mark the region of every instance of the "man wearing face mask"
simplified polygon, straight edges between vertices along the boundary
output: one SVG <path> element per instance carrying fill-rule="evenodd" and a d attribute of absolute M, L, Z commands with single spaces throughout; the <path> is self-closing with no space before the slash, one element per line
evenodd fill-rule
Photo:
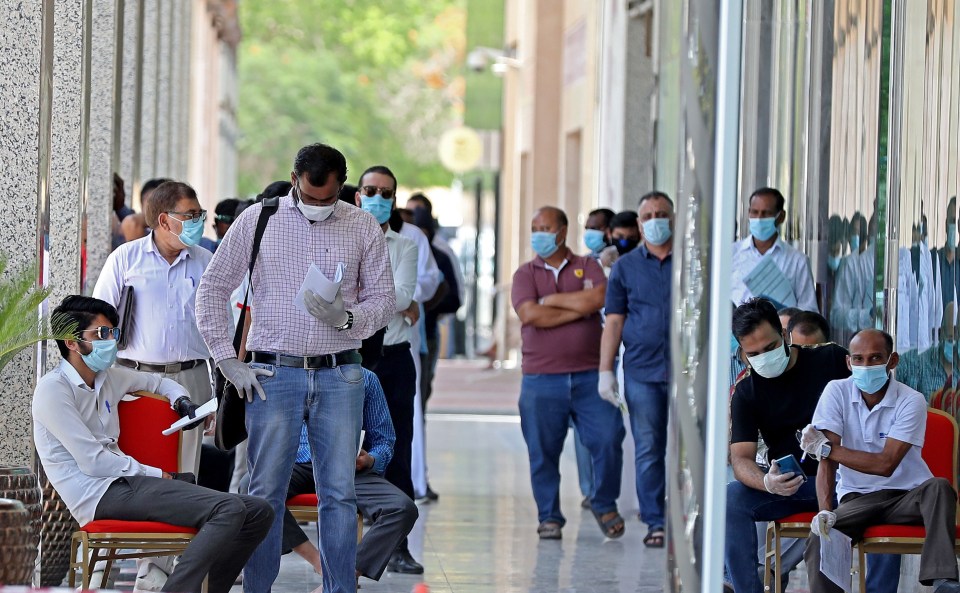
<path fill-rule="evenodd" d="M 611 220 L 609 229 L 610 237 L 610 246 L 602 251 L 600 257 L 600 263 L 607 268 L 611 268 L 619 257 L 635 249 L 640 242 L 641 236 L 637 213 L 633 211 L 624 211 L 615 215 Z"/>
<path fill-rule="evenodd" d="M 809 457 L 801 463 L 804 476 L 781 472 L 776 460 L 792 454 L 800 463 L 802 453 L 795 435 L 812 417 L 822 392 L 829 382 L 850 377 L 845 349 L 833 343 L 810 347 L 788 346 L 785 332 L 774 306 L 766 299 L 754 298 L 739 306 L 733 314 L 733 332 L 750 368 L 750 373 L 737 383 L 731 403 L 730 460 L 736 479 L 727 485 L 725 562 L 734 589 L 739 593 L 761 593 L 763 586 L 758 570 L 756 522 L 776 520 L 792 514 L 817 511 L 816 474 L 817 463 Z M 871 557 L 870 561 L 876 577 L 868 583 L 870 591 L 890 591 L 879 577 L 889 573 Z M 762 467 L 756 461 L 758 432 L 768 447 L 769 470 Z M 802 558 L 785 558 L 780 572 L 786 577 Z"/>
<path fill-rule="evenodd" d="M 654 191 L 641 196 L 639 203 L 639 219 L 643 227 L 643 244 L 618 259 L 611 272 L 605 297 L 606 320 L 602 336 L 598 384 L 599 395 L 616 408 L 621 402 L 614 369 L 616 355 L 623 342 L 624 396 L 628 406 L 635 445 L 636 487 L 641 519 L 649 527 L 643 543 L 649 547 L 663 547 L 665 538 L 665 462 L 667 427 L 668 393 L 670 374 L 669 340 L 672 275 L 672 254 L 673 202 L 665 193 Z"/>
<path fill-rule="evenodd" d="M 960 592 L 955 549 L 957 495 L 949 480 L 934 477 L 921 455 L 927 421 L 927 403 L 921 394 L 890 376 L 899 363 L 891 336 L 879 330 L 867 329 L 858 333 L 851 342 L 847 361 L 853 377 L 828 383 L 810 423 L 803 431 L 800 446 L 804 452 L 820 461 L 817 478 L 819 512 L 812 522 L 805 556 L 811 593 L 840 592 L 839 588 L 820 572 L 820 537 L 827 537 L 835 529 L 857 541 L 868 527 L 879 524 L 922 525 L 925 530 L 925 540 L 920 560 L 919 581 L 937 593 Z M 867 566 L 868 578 L 873 566 Z"/>
<path fill-rule="evenodd" d="M 605 208 L 600 208 L 590 212 L 585 223 L 584 237 L 584 243 L 590 251 L 590 256 L 599 258 L 601 252 L 610 245 L 610 224 L 615 215 L 612 210 Z"/>
<path fill-rule="evenodd" d="M 568 224 L 565 212 L 553 207 L 543 207 L 536 212 L 531 225 L 531 245 L 537 257 L 518 268 L 513 277 L 512 304 L 521 321 L 523 377 L 519 405 L 522 432 L 528 449 L 532 488 L 538 511 L 539 539 L 560 539 L 565 520 L 560 507 L 560 485 L 559 460 L 571 419 L 591 456 L 594 474 L 591 509 L 605 536 L 618 539 L 624 532 L 624 520 L 617 511 L 616 500 L 619 496 L 622 466 L 622 443 L 625 433 L 619 409 L 601 401 L 596 389 L 601 329 L 600 313 L 607 279 L 595 259 L 573 254 L 565 244 Z"/>
<path fill-rule="evenodd" d="M 819 312 L 808 260 L 805 255 L 784 241 L 780 236 L 780 230 L 785 220 L 785 199 L 779 190 L 765 187 L 754 190 L 748 201 L 749 206 L 750 236 L 735 244 L 733 253 L 732 300 L 736 306 L 756 295 L 746 286 L 745 279 L 765 257 L 770 257 L 788 284 L 794 302 L 783 302 L 788 306 L 795 306 L 803 310 Z"/>
<path fill-rule="evenodd" d="M 187 415 L 181 403 L 190 399 L 182 385 L 156 374 L 115 367 L 119 317 L 115 308 L 102 300 L 76 295 L 67 297 L 53 311 L 52 322 L 55 333 L 73 332 L 74 339 L 56 340 L 63 361 L 37 382 L 32 407 L 36 450 L 44 471 L 81 527 L 96 520 L 157 521 L 200 530 L 165 583 L 164 591 L 200 592 L 205 582 L 210 593 L 228 593 L 250 553 L 266 534 L 274 515 L 263 499 L 221 493 L 197 486 L 193 474 L 171 474 L 127 456 L 119 447 L 120 425 L 117 408 L 126 394 L 142 390 L 166 397 L 181 416 Z M 106 588 L 102 572 L 92 573 L 91 589 Z"/>

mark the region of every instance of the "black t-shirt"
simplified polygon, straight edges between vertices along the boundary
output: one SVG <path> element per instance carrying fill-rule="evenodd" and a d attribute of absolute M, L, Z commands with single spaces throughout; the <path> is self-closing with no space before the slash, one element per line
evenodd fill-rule
<path fill-rule="evenodd" d="M 730 443 L 757 442 L 758 431 L 763 438 L 769 450 L 769 461 L 776 460 L 792 453 L 799 462 L 802 455 L 795 433 L 810 423 L 820 397 L 827 383 L 834 380 L 848 378 L 851 373 L 846 365 L 847 350 L 833 343 L 816 346 L 793 346 L 798 352 L 796 363 L 779 377 L 766 379 L 753 372 L 742 379 L 736 386 L 731 405 L 732 430 Z M 813 477 L 816 473 L 817 462 L 808 457 L 802 464 L 806 474 Z"/>

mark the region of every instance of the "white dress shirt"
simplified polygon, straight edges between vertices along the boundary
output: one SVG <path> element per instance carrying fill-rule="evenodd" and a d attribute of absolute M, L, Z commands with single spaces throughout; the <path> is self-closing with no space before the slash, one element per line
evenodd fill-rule
<path fill-rule="evenodd" d="M 399 233 L 403 237 L 410 239 L 416 244 L 418 251 L 417 287 L 414 296 L 414 300 L 422 304 L 432 299 L 443 279 L 432 253 L 429 240 L 420 228 L 414 225 L 404 222 Z"/>
<path fill-rule="evenodd" d="M 830 431 L 840 436 L 842 447 L 872 453 L 882 453 L 887 437 L 912 445 L 890 477 L 865 474 L 841 465 L 838 470 L 837 493 L 838 500 L 848 493 L 866 494 L 883 489 L 912 490 L 931 478 L 932 474 L 921 455 L 926 430 L 927 404 L 922 394 L 891 378 L 884 398 L 872 408 L 868 409 L 852 378 L 828 382 L 814 413 L 812 423 L 817 429 Z"/>
<path fill-rule="evenodd" d="M 124 244 L 110 254 L 93 290 L 93 296 L 115 306 L 119 305 L 121 291 L 125 285 L 133 286 L 134 309 L 131 318 L 131 327 L 121 329 L 129 334 L 127 347 L 119 352 L 119 357 L 140 362 L 162 364 L 210 358 L 209 351 L 197 327 L 195 312 L 195 297 L 200 280 L 213 255 L 209 251 L 198 246 L 184 248 L 171 265 L 159 252 L 151 235 Z"/>
<path fill-rule="evenodd" d="M 924 243 L 913 246 L 919 251 L 919 274 L 914 274 L 911 248 L 903 247 L 899 248 L 899 258 L 898 292 L 897 351 L 904 352 L 915 349 L 922 353 L 934 345 L 934 332 L 940 327 L 943 311 L 942 294 L 934 281 L 931 253 Z"/>
<path fill-rule="evenodd" d="M 414 242 L 404 237 L 389 228 L 385 234 L 386 241 L 394 279 L 396 298 L 396 312 L 388 323 L 384 339 L 384 345 L 393 345 L 411 341 L 416 328 L 407 323 L 401 312 L 407 309 L 412 302 L 417 285 L 418 250 Z"/>
<path fill-rule="evenodd" d="M 66 360 L 38 381 L 32 405 L 35 446 L 45 472 L 75 518 L 81 526 L 93 520 L 98 503 L 112 482 L 121 477 L 140 475 L 160 477 L 163 472 L 158 468 L 142 464 L 122 452 L 117 444 L 120 432 L 117 405 L 126 394 L 141 390 L 163 395 L 173 403 L 180 397 L 189 397 L 188 393 L 174 381 L 120 367 L 112 367 L 97 374 L 93 388 L 88 387 L 74 367 Z"/>
<path fill-rule="evenodd" d="M 733 256 L 732 295 L 733 304 L 738 306 L 755 295 L 746 287 L 743 280 L 755 267 L 763 257 L 770 257 L 791 285 L 797 302 L 796 307 L 802 310 L 819 312 L 814 289 L 814 284 L 807 257 L 801 252 L 785 242 L 778 236 L 775 243 L 765 254 L 761 254 L 754 244 L 752 235 L 734 244 Z"/>
<path fill-rule="evenodd" d="M 873 317 L 871 313 L 873 306 L 874 250 L 872 245 L 867 245 L 863 252 L 847 255 L 842 260 L 837 275 L 837 283 L 830 314 L 831 324 L 845 332 L 845 335 L 851 335 L 859 330 L 873 326 Z"/>

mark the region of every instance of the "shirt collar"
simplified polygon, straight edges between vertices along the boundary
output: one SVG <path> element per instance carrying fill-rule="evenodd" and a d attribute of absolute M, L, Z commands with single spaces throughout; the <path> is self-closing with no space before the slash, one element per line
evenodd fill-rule
<path fill-rule="evenodd" d="M 875 409 L 880 407 L 893 408 L 895 407 L 899 398 L 899 389 L 900 383 L 893 378 L 891 378 L 885 394 L 883 398 L 874 408 Z M 853 382 L 852 378 L 850 378 L 851 384 L 853 384 L 854 396 L 851 403 L 858 404 L 865 403 L 862 394 Z"/>
<path fill-rule="evenodd" d="M 400 234 L 388 227 L 387 231 L 385 233 L 385 240 L 394 240 L 402 238 Z"/>
<path fill-rule="evenodd" d="M 654 259 L 658 261 L 665 261 L 672 257 L 672 252 L 670 253 L 662 260 L 658 257 L 650 252 L 645 243 L 641 242 L 641 244 L 636 248 L 642 256 L 648 259 Z"/>
<path fill-rule="evenodd" d="M 87 385 L 73 365 L 66 360 L 62 360 L 59 366 L 61 372 L 70 382 L 72 386 L 82 389 L 88 392 L 95 391 Z"/>
<path fill-rule="evenodd" d="M 543 258 L 538 255 L 533 260 L 533 265 L 545 269 L 555 270 L 560 271 L 569 263 L 573 253 L 568 252 L 564 260 L 559 266 L 555 268 L 549 265 Z"/>
<path fill-rule="evenodd" d="M 151 253 L 156 253 L 157 255 L 162 257 L 155 244 L 155 232 L 151 232 L 145 237 L 139 240 L 145 241 L 145 251 Z M 186 247 L 181 250 L 174 262 L 174 264 L 187 257 L 191 257 L 190 247 Z"/>
<path fill-rule="evenodd" d="M 755 247 L 752 235 L 748 235 L 746 238 L 740 241 L 740 251 L 752 251 L 759 254 L 759 250 Z M 775 243 L 767 252 L 767 254 L 771 253 L 779 248 L 782 248 L 782 240 L 778 233 Z"/>

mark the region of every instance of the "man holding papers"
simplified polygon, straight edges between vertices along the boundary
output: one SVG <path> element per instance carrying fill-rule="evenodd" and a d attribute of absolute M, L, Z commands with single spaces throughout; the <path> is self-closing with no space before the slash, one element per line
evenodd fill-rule
<path fill-rule="evenodd" d="M 197 294 L 197 325 L 222 373 L 247 401 L 245 413 L 250 474 L 250 494 L 267 499 L 277 515 L 273 527 L 245 566 L 243 587 L 246 593 L 268 593 L 279 571 L 282 511 L 302 425 L 306 422 L 316 476 L 320 520 L 324 527 L 320 535 L 324 593 L 354 592 L 356 552 L 354 469 L 362 418 L 363 384 L 358 349 L 362 340 L 384 326 L 395 312 L 396 298 L 384 234 L 371 216 L 337 199 L 347 175 L 345 157 L 337 150 L 321 143 L 303 147 L 297 154 L 291 175 L 292 189 L 266 224 L 250 283 L 256 308 L 245 344 L 253 359 L 249 365 L 238 359 L 232 343 L 233 328 L 227 305 L 231 292 L 246 276 L 251 260 L 254 235 L 262 209 L 262 203 L 246 209 L 232 225 L 203 276 Z M 331 280 L 339 265 L 343 263 L 342 282 L 332 301 L 309 290 L 304 295 L 305 311 L 296 306 L 297 295 L 312 264 Z"/>
<path fill-rule="evenodd" d="M 827 539 L 837 529 L 856 541 L 870 525 L 882 524 L 923 525 L 926 533 L 920 564 L 919 582 L 939 593 L 960 592 L 955 551 L 956 493 L 948 480 L 933 477 L 921 456 L 926 427 L 927 405 L 924 396 L 889 376 L 899 361 L 891 336 L 879 330 L 870 329 L 859 332 L 851 341 L 848 362 L 853 377 L 828 383 L 811 422 L 803 431 L 800 445 L 806 454 L 820 460 L 817 476 L 817 490 L 820 512 L 813 520 L 805 554 L 810 588 L 813 593 L 841 591 L 839 587 L 821 571 L 821 537 Z"/>
<path fill-rule="evenodd" d="M 34 436 L 38 456 L 50 480 L 80 526 L 95 520 L 159 521 L 200 530 L 163 586 L 163 591 L 199 593 L 206 577 L 210 593 L 225 593 L 229 591 L 246 560 L 272 524 L 273 513 L 268 504 L 259 498 L 221 493 L 188 483 L 184 474 L 172 475 L 141 463 L 123 453 L 117 444 L 121 432 L 116 407 L 127 393 L 143 390 L 166 396 L 174 407 L 189 394 L 173 380 L 116 366 L 117 310 L 102 300 L 81 296 L 69 296 L 53 311 L 54 329 L 59 333 L 73 326 L 76 339 L 56 341 L 64 361 L 38 381 L 33 402 Z M 99 578 L 92 588 L 105 585 Z"/>
<path fill-rule="evenodd" d="M 735 244 L 733 256 L 732 298 L 734 305 L 739 305 L 752 297 L 761 296 L 775 300 L 784 306 L 819 312 L 814 289 L 814 284 L 807 259 L 805 255 L 781 239 L 779 231 L 785 220 L 785 200 L 780 191 L 774 188 L 761 188 L 754 191 L 749 199 L 750 236 Z"/>

